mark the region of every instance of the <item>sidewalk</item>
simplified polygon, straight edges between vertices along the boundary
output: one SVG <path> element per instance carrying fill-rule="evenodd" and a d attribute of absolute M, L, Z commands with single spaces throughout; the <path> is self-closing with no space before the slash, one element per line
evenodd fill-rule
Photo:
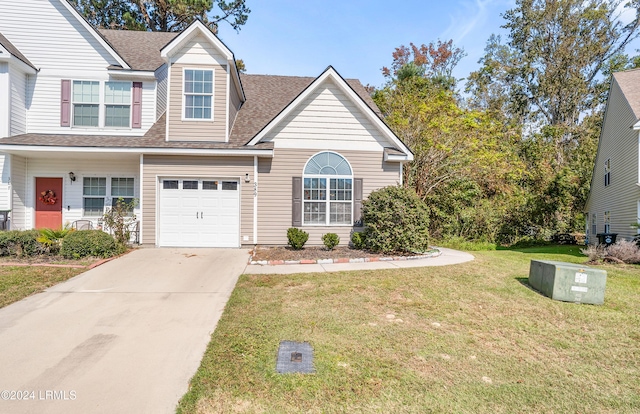
<path fill-rule="evenodd" d="M 326 272 L 360 270 L 391 269 L 432 266 L 442 266 L 458 264 L 474 260 L 474 256 L 468 253 L 450 249 L 437 247 L 443 253 L 439 256 L 422 259 L 410 260 L 380 261 L 375 262 L 353 263 L 311 264 L 289 265 L 247 265 L 244 274 L 286 274 L 303 273 Z"/>

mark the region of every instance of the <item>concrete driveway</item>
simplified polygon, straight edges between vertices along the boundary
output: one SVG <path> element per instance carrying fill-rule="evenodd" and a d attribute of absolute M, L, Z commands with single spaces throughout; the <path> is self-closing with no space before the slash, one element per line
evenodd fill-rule
<path fill-rule="evenodd" d="M 66 282 L 0 310 L 0 413 L 173 413 L 178 400 L 187 390 L 188 382 L 198 367 L 210 337 L 240 274 L 244 271 L 248 257 L 247 251 L 242 249 L 141 249 L 82 274 Z"/>

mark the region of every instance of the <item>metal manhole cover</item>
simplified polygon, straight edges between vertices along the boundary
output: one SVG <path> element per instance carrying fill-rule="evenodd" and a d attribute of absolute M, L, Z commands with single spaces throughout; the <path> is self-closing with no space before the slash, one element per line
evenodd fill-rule
<path fill-rule="evenodd" d="M 313 367 L 313 350 L 310 344 L 307 342 L 281 341 L 279 346 L 276 367 L 276 371 L 279 373 L 315 373 L 315 369 Z"/>

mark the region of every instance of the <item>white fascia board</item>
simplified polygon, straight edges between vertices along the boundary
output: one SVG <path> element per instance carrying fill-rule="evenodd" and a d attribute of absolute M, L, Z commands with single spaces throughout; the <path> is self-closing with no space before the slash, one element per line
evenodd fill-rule
<path fill-rule="evenodd" d="M 245 150 L 233 149 L 200 149 L 178 148 L 154 148 L 116 147 L 78 147 L 44 146 L 0 145 L 0 152 L 12 153 L 21 152 L 50 152 L 81 153 L 119 153 L 150 154 L 173 155 L 194 155 L 209 156 L 213 155 L 226 156 L 254 156 L 272 158 L 274 151 L 271 149 L 249 149 Z"/>
<path fill-rule="evenodd" d="M 406 154 L 407 161 L 413 161 L 413 155 L 407 146 L 400 141 L 390 129 L 353 90 L 337 72 L 334 68 L 330 66 L 317 78 L 293 101 L 252 139 L 247 145 L 251 146 L 260 142 L 272 128 L 276 126 L 282 121 L 300 104 L 320 86 L 323 82 L 329 78 L 333 79 L 343 93 L 349 97 L 361 110 L 374 125 L 395 145 Z"/>
<path fill-rule="evenodd" d="M 640 120 L 638 120 L 632 127 L 632 129 L 636 130 L 640 130 Z"/>
<path fill-rule="evenodd" d="M 201 21 L 196 19 L 192 24 L 161 49 L 161 57 L 166 60 L 175 53 L 180 50 L 189 39 L 191 39 L 196 31 L 204 36 L 219 50 L 220 50 L 227 60 L 233 59 L 233 53 L 216 37 Z"/>
<path fill-rule="evenodd" d="M 85 28 L 109 53 L 122 67 L 126 69 L 130 69 L 130 66 L 122 58 L 105 40 L 97 31 L 93 26 L 91 26 L 67 0 L 58 0 Z"/>
<path fill-rule="evenodd" d="M 138 79 L 155 80 L 155 72 L 151 71 L 144 71 L 122 70 L 117 70 L 111 69 L 107 71 L 109 75 L 115 78 Z"/>
<path fill-rule="evenodd" d="M 9 63 L 10 65 L 14 65 L 18 67 L 22 71 L 28 74 L 37 74 L 37 70 L 32 67 L 8 52 L 7 50 L 0 45 L 0 61 L 4 61 Z"/>
<path fill-rule="evenodd" d="M 233 79 L 237 89 L 237 91 L 240 91 L 239 97 L 240 97 L 242 103 L 246 102 L 246 97 L 240 80 L 239 73 L 238 69 L 237 68 L 235 58 L 231 58 L 233 59 L 228 60 L 228 67 L 233 69 Z"/>

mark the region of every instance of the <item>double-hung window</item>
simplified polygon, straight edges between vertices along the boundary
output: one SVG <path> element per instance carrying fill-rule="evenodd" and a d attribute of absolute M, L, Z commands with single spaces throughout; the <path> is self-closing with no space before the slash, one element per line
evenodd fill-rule
<path fill-rule="evenodd" d="M 609 186 L 610 184 L 610 177 L 611 161 L 612 160 L 608 159 L 605 161 L 604 170 L 604 184 L 605 186 Z"/>
<path fill-rule="evenodd" d="M 604 214 L 604 233 L 610 233 L 610 228 L 611 216 L 610 211 L 605 211 Z"/>
<path fill-rule="evenodd" d="M 591 233 L 594 237 L 598 232 L 597 231 L 597 215 L 596 213 L 592 213 L 591 216 Z"/>
<path fill-rule="evenodd" d="M 120 201 L 130 206 L 134 199 L 134 178 L 126 178 L 112 177 L 111 180 L 111 188 L 112 206 L 114 206 Z M 130 209 L 128 213 L 133 214 L 133 209 Z"/>
<path fill-rule="evenodd" d="M 83 217 L 101 217 L 104 213 L 104 209 L 106 193 L 106 185 L 107 181 L 105 177 L 83 177 Z"/>
<path fill-rule="evenodd" d="M 99 113 L 100 105 L 100 83 L 97 81 L 73 81 L 73 125 L 83 127 L 98 127 L 100 117 Z"/>
<path fill-rule="evenodd" d="M 303 185 L 303 225 L 352 225 L 353 203 L 353 180 L 351 167 L 345 158 L 335 152 L 323 152 L 310 157 L 304 170 Z"/>
<path fill-rule="evenodd" d="M 112 81 L 103 82 L 103 88 L 100 81 L 91 81 L 77 80 L 73 81 L 72 92 L 73 114 L 73 126 L 78 127 L 120 127 L 127 128 L 131 126 L 132 82 Z"/>
<path fill-rule="evenodd" d="M 184 69 L 184 83 L 183 87 L 184 95 L 184 106 L 183 115 L 184 119 L 197 120 L 213 120 L 213 70 Z"/>
<path fill-rule="evenodd" d="M 130 127 L 131 101 L 131 92 L 132 86 L 131 82 L 105 82 L 105 118 L 104 126 L 109 127 Z"/>

